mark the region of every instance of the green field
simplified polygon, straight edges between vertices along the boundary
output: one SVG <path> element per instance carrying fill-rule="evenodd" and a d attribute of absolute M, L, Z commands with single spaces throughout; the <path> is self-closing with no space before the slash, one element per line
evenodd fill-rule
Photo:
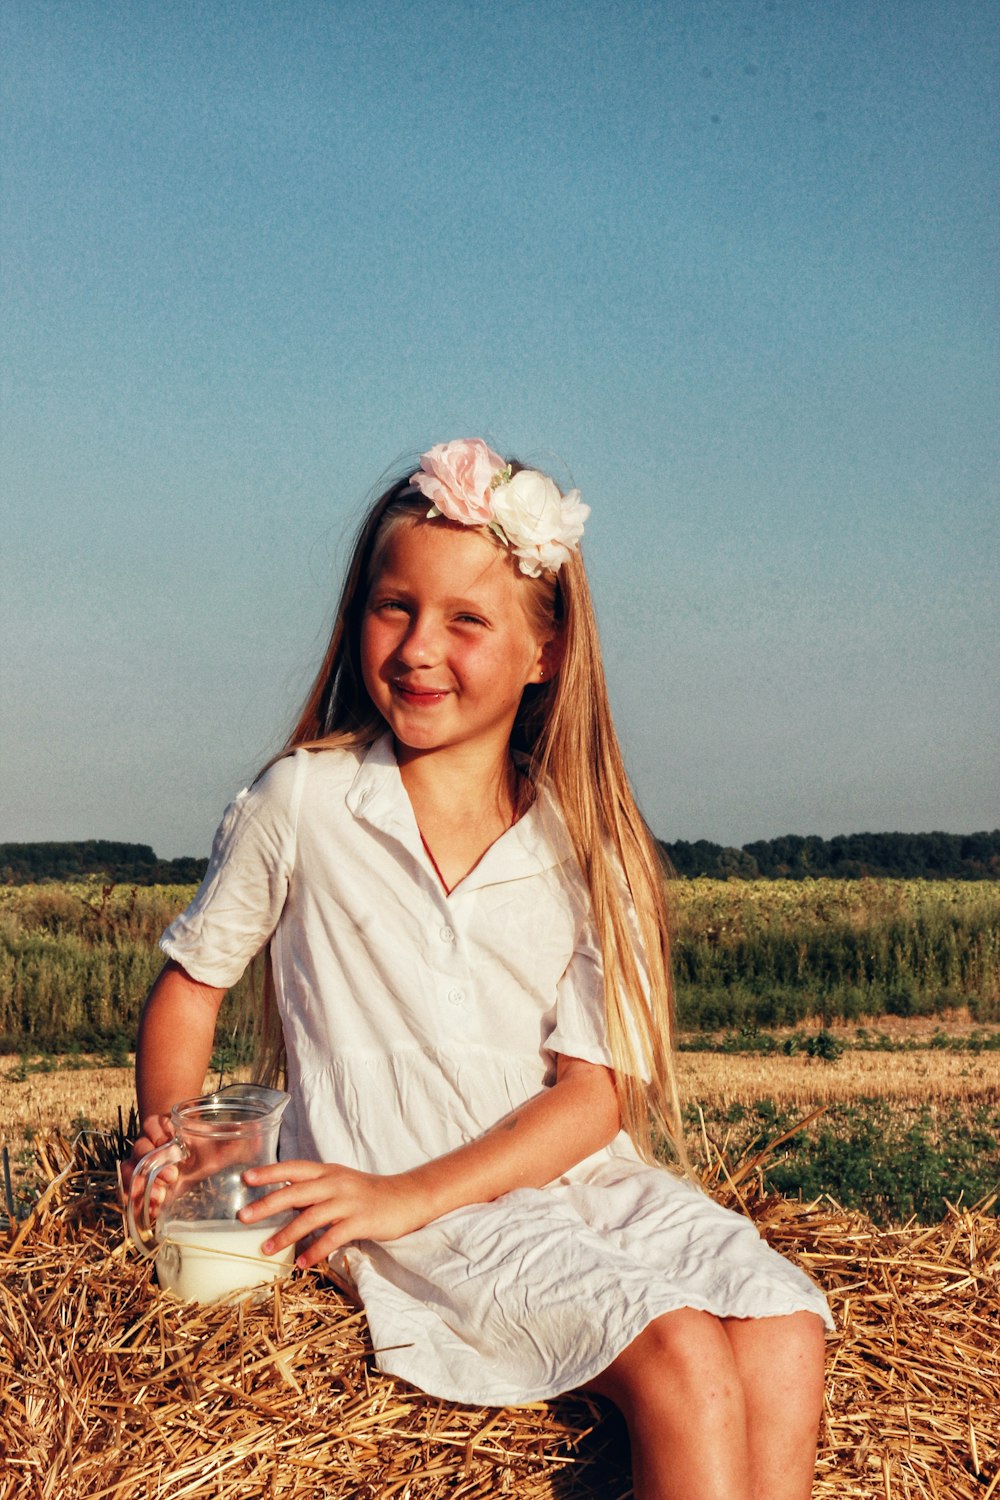
<path fill-rule="evenodd" d="M 751 881 L 694 879 L 670 884 L 679 1020 L 684 1030 L 767 1027 L 870 1017 L 939 1015 L 965 1007 L 977 1023 L 1000 1019 L 1000 884 L 991 882 L 862 880 Z M 87 882 L 0 888 L 0 1049 L 123 1046 L 134 1037 L 140 1004 L 162 961 L 155 944 L 166 923 L 191 898 L 192 886 L 107 887 Z M 246 993 L 245 981 L 227 1002 L 221 1036 L 238 1031 Z"/>
<path fill-rule="evenodd" d="M 194 886 L 104 887 L 98 882 L 69 883 L 49 882 L 36 886 L 0 887 L 0 1050 L 127 1047 L 134 1039 L 141 1002 L 164 960 L 156 944 L 166 924 L 190 901 Z M 227 1002 L 222 1032 L 235 1024 L 246 988 L 244 980 Z"/>
<path fill-rule="evenodd" d="M 713 1030 L 730 1027 L 795 1025 L 801 1021 L 939 1015 L 966 1007 L 976 1022 L 1000 1019 L 1000 883 L 909 880 L 721 881 L 695 879 L 671 883 L 675 933 L 674 957 L 679 1018 L 683 1029 Z"/>
<path fill-rule="evenodd" d="M 671 882 L 675 965 L 684 1057 L 715 1053 L 717 1072 L 700 1086 L 686 1121 L 691 1149 L 698 1157 L 710 1137 L 730 1158 L 761 1147 L 823 1102 L 828 1112 L 769 1158 L 762 1169 L 767 1187 L 789 1195 L 825 1192 L 884 1221 L 939 1220 L 947 1201 L 981 1201 L 1000 1183 L 1000 1090 L 993 1084 L 1000 1012 L 1000 885 L 986 882 L 864 881 L 692 881 Z M 60 1097 L 70 1098 L 73 1054 L 94 1053 L 127 1067 L 141 1002 L 162 961 L 156 941 L 169 919 L 189 901 L 193 886 L 107 887 L 91 882 L 0 888 L 0 1050 L 13 1054 L 2 1070 L 12 1121 L 39 1076 L 60 1069 Z M 225 1002 L 214 1066 L 228 1068 L 247 1054 L 249 987 L 245 980 Z M 740 1056 L 758 1059 L 745 1088 L 733 1094 L 734 1063 Z M 114 1111 L 87 1105 L 88 1126 L 109 1125 Z M 65 1128 L 83 1123 L 68 1104 L 50 1115 Z M 793 1064 L 804 1062 L 813 1068 L 803 1085 L 790 1085 Z M 876 1075 L 860 1065 L 876 1049 L 885 1065 Z M 932 1075 L 913 1072 L 933 1056 Z"/>

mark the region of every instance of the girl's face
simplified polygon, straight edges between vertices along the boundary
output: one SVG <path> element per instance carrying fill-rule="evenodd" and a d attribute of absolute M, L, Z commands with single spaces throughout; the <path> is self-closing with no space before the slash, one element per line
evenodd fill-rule
<path fill-rule="evenodd" d="M 539 681 L 547 650 L 528 622 L 521 585 L 505 555 L 477 532 L 444 525 L 403 522 L 390 535 L 368 595 L 361 637 L 362 669 L 367 692 L 393 732 L 399 749 L 423 752 L 457 746 L 483 751 L 487 758 L 505 753 L 525 685 Z"/>

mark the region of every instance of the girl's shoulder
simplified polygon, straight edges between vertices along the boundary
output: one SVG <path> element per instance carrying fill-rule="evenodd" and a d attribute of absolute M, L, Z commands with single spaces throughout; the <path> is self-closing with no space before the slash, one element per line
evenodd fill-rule
<path fill-rule="evenodd" d="M 238 797 L 237 801 L 243 803 L 258 816 L 270 814 L 289 817 L 295 822 L 301 801 L 318 793 L 325 796 L 338 790 L 346 793 L 355 780 L 365 751 L 353 748 L 316 749 L 300 748 L 281 755 L 263 770 Z"/>

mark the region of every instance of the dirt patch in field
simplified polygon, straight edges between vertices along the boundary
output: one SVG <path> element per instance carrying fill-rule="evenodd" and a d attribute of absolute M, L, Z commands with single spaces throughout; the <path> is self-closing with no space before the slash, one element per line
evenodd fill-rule
<path fill-rule="evenodd" d="M 829 1029 L 846 1040 L 851 1040 L 865 1032 L 870 1036 L 886 1035 L 895 1044 L 911 1043 L 926 1044 L 937 1034 L 942 1033 L 951 1038 L 964 1039 L 975 1033 L 993 1036 L 1000 1034 L 1000 1022 L 975 1022 L 966 1008 L 932 1016 L 915 1016 L 907 1017 L 888 1015 L 870 1019 L 863 1025 L 854 1022 L 832 1021 Z"/>
<path fill-rule="evenodd" d="M 827 1029 L 842 1043 L 849 1046 L 864 1038 L 872 1039 L 884 1036 L 892 1046 L 930 1046 L 935 1037 L 940 1035 L 962 1042 L 975 1034 L 987 1037 L 1000 1036 L 1000 1022 L 976 1022 L 966 1007 L 928 1016 L 905 1016 L 887 1015 L 867 1018 L 864 1022 L 833 1019 L 827 1023 Z M 821 1021 L 814 1020 L 792 1026 L 759 1028 L 779 1041 L 797 1034 L 814 1033 L 820 1029 Z M 732 1030 L 708 1032 L 686 1030 L 681 1033 L 681 1039 L 707 1035 L 719 1041 L 733 1034 Z"/>
<path fill-rule="evenodd" d="M 852 1047 L 862 1029 L 855 1026 L 832 1028 L 846 1050 L 833 1062 L 803 1055 L 682 1052 L 678 1060 L 683 1097 L 708 1109 L 770 1097 L 776 1105 L 808 1107 L 860 1097 L 982 1098 L 986 1103 L 1000 1098 L 1000 1052 L 952 1052 L 927 1045 L 936 1033 L 963 1041 L 973 1033 L 997 1034 L 1000 1025 L 975 1027 L 966 1014 L 956 1013 L 943 1028 L 940 1019 L 884 1017 L 866 1029 L 869 1037 L 886 1034 L 894 1045 L 915 1044 L 917 1051 L 858 1051 Z M 86 1057 L 66 1061 L 0 1054 L 0 1142 L 14 1155 L 24 1151 L 33 1138 L 55 1131 L 69 1138 L 80 1129 L 105 1129 L 116 1120 L 119 1108 L 125 1120 L 135 1100 L 133 1067 L 110 1067 Z M 205 1079 L 205 1090 L 218 1086 L 218 1073 Z M 774 1032 L 779 1041 L 792 1032 Z M 246 1076 L 245 1070 L 224 1080 Z"/>
<path fill-rule="evenodd" d="M 810 1107 L 826 1103 L 869 1097 L 940 1099 L 965 1099 L 1000 1100 L 1000 1055 L 996 1050 L 982 1053 L 952 1052 L 930 1049 L 910 1052 L 845 1052 L 833 1062 L 804 1056 L 683 1052 L 678 1059 L 682 1098 L 707 1107 L 724 1107 L 769 1098 L 777 1105 Z"/>

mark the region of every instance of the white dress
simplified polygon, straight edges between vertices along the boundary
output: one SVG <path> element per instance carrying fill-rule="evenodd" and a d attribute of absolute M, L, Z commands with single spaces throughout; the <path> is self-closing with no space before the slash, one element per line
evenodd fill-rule
<path fill-rule="evenodd" d="M 557 807 L 545 793 L 449 895 L 426 857 L 388 735 L 366 751 L 299 752 L 280 761 L 230 805 L 219 828 L 205 879 L 190 907 L 168 927 L 160 946 L 196 979 L 214 986 L 231 986 L 269 938 L 292 1095 L 281 1133 L 281 1155 L 339 1162 L 370 1172 L 403 1171 L 478 1137 L 503 1116 L 554 1081 L 556 1053 L 609 1065 L 603 1018 L 601 963 L 588 922 L 588 902 Z M 653 1318 L 683 1306 L 723 1316 L 760 1317 L 811 1309 L 832 1326 L 824 1297 L 804 1273 L 766 1246 L 752 1223 L 666 1171 L 643 1164 L 624 1133 L 552 1183 L 453 1211 L 399 1240 L 352 1244 L 343 1257 L 366 1310 L 379 1366 L 436 1396 L 473 1404 L 503 1405 L 542 1399 L 579 1386 L 604 1369 Z"/>

